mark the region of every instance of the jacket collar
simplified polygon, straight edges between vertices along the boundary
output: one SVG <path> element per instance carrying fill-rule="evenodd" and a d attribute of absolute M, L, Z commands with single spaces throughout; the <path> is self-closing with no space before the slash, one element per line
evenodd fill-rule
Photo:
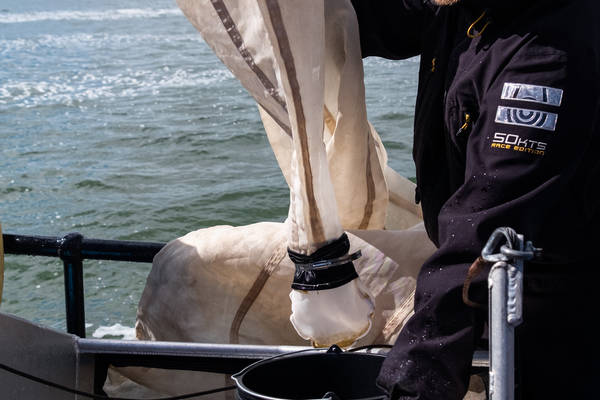
<path fill-rule="evenodd" d="M 518 10 L 524 8 L 533 3 L 541 0 L 463 0 L 457 4 L 462 4 L 466 7 L 477 10 L 483 10 L 485 9 L 501 11 Z"/>

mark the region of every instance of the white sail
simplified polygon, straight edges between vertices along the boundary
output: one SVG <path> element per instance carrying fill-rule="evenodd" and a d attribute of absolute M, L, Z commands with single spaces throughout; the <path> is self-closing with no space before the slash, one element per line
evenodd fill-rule
<path fill-rule="evenodd" d="M 286 24 L 288 41 L 293 51 L 300 52 L 294 65 L 304 68 L 308 52 L 318 53 L 320 61 L 308 71 L 309 77 L 297 75 L 298 82 L 302 82 L 301 90 L 316 99 L 315 104 L 309 104 L 305 117 L 311 120 L 310 124 L 324 125 L 324 129 L 317 129 L 326 148 L 327 160 L 330 175 L 329 186 L 334 188 L 340 222 L 344 229 L 380 229 L 384 227 L 388 200 L 388 192 L 384 177 L 387 161 L 385 150 L 376 132 L 367 122 L 362 67 L 358 35 L 358 28 L 353 8 L 348 0 L 316 1 L 289 0 L 271 2 L 292 14 Z M 178 4 L 215 53 L 240 81 L 259 104 L 266 131 L 284 176 L 291 188 L 292 125 L 288 110 L 288 101 L 293 103 L 294 97 L 287 96 L 280 78 L 281 58 L 272 46 L 272 38 L 276 37 L 264 9 L 268 2 L 252 0 L 178 0 Z M 307 85 L 316 72 L 319 80 L 314 85 Z M 303 42 L 309 49 L 295 49 Z M 319 192 L 329 188 L 317 186 Z M 296 20 L 300 26 L 289 25 Z M 322 104 L 322 110 L 317 110 L 317 104 Z M 319 144 L 310 140 L 313 146 Z M 282 11 L 282 19 L 287 15 Z"/>
<path fill-rule="evenodd" d="M 266 129 L 290 188 L 289 231 L 288 247 L 295 252 L 308 255 L 339 238 L 346 229 L 384 228 L 388 196 L 384 173 L 387 158 L 378 137 L 367 121 L 357 24 L 352 6 L 348 0 L 286 0 L 235 1 L 231 0 L 181 0 L 179 4 L 210 46 L 249 91 L 261 107 Z M 301 336 L 318 344 L 351 343 L 369 331 L 374 304 L 372 299 L 358 279 L 325 293 L 294 291 L 290 294 L 293 303 L 291 320 Z M 339 307 L 346 304 L 354 307 Z"/>

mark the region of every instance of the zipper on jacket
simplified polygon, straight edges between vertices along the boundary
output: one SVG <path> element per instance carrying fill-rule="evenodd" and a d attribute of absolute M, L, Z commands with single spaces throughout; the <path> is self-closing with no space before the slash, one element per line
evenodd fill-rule
<path fill-rule="evenodd" d="M 472 124 L 472 121 L 471 116 L 469 113 L 465 113 L 464 119 L 464 123 L 459 129 L 456 133 L 456 137 L 464 136 L 465 132 L 467 132 L 470 128 Z"/>
<path fill-rule="evenodd" d="M 470 132 L 472 129 L 474 123 L 477 119 L 477 114 L 474 115 L 472 112 L 468 112 L 464 111 L 464 122 L 459 128 L 455 135 L 453 142 L 457 153 L 458 158 L 463 164 L 466 156 L 466 148 L 469 137 Z"/>

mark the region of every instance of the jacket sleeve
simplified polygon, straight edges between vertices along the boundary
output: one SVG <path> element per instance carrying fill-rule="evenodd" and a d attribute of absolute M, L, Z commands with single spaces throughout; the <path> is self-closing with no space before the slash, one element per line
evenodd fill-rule
<path fill-rule="evenodd" d="M 508 225 L 546 251 L 568 258 L 595 229 L 590 225 L 592 218 L 598 214 L 596 195 L 589 192 L 591 187 L 597 187 L 599 164 L 597 155 L 599 102 L 598 69 L 591 57 L 587 59 L 553 49 L 525 45 L 500 71 L 494 71 L 487 87 L 480 89 L 479 114 L 466 138 L 452 137 L 453 145 L 465 153 L 465 175 L 462 184 L 442 207 L 438 217 L 440 248 L 425 264 L 418 277 L 414 315 L 404 328 L 384 364 L 378 382 L 396 399 L 462 399 L 467 389 L 472 354 L 481 335 L 486 313 L 466 306 L 461 299 L 462 286 L 468 269 L 495 228 Z M 486 271 L 471 288 L 471 298 L 481 303 L 487 304 Z"/>
<path fill-rule="evenodd" d="M 362 57 L 377 56 L 392 59 L 404 59 L 420 54 L 423 34 L 425 28 L 433 16 L 433 7 L 420 0 L 351 0 L 358 18 L 362 53 Z"/>

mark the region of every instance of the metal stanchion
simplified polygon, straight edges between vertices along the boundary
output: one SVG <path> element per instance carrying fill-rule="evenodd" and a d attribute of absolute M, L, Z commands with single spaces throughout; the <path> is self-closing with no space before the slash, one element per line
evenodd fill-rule
<path fill-rule="evenodd" d="M 66 313 L 67 331 L 85 339 L 85 301 L 83 279 L 83 265 L 81 251 L 81 245 L 84 237 L 78 233 L 73 233 L 67 235 L 61 240 L 58 253 L 63 262 L 64 268 L 65 299 Z"/>
<path fill-rule="evenodd" d="M 523 235 L 518 234 L 510 228 L 498 228 L 491 236 L 482 252 L 482 259 L 494 264 L 488 276 L 489 304 L 489 318 L 490 338 L 489 343 L 490 349 L 489 392 L 491 400 L 513 400 L 515 396 L 515 341 L 514 330 L 522 321 L 523 284 L 524 262 L 533 258 L 539 253 L 540 249 L 534 248 L 531 242 L 525 242 Z M 495 252 L 500 245 L 500 253 Z"/>

